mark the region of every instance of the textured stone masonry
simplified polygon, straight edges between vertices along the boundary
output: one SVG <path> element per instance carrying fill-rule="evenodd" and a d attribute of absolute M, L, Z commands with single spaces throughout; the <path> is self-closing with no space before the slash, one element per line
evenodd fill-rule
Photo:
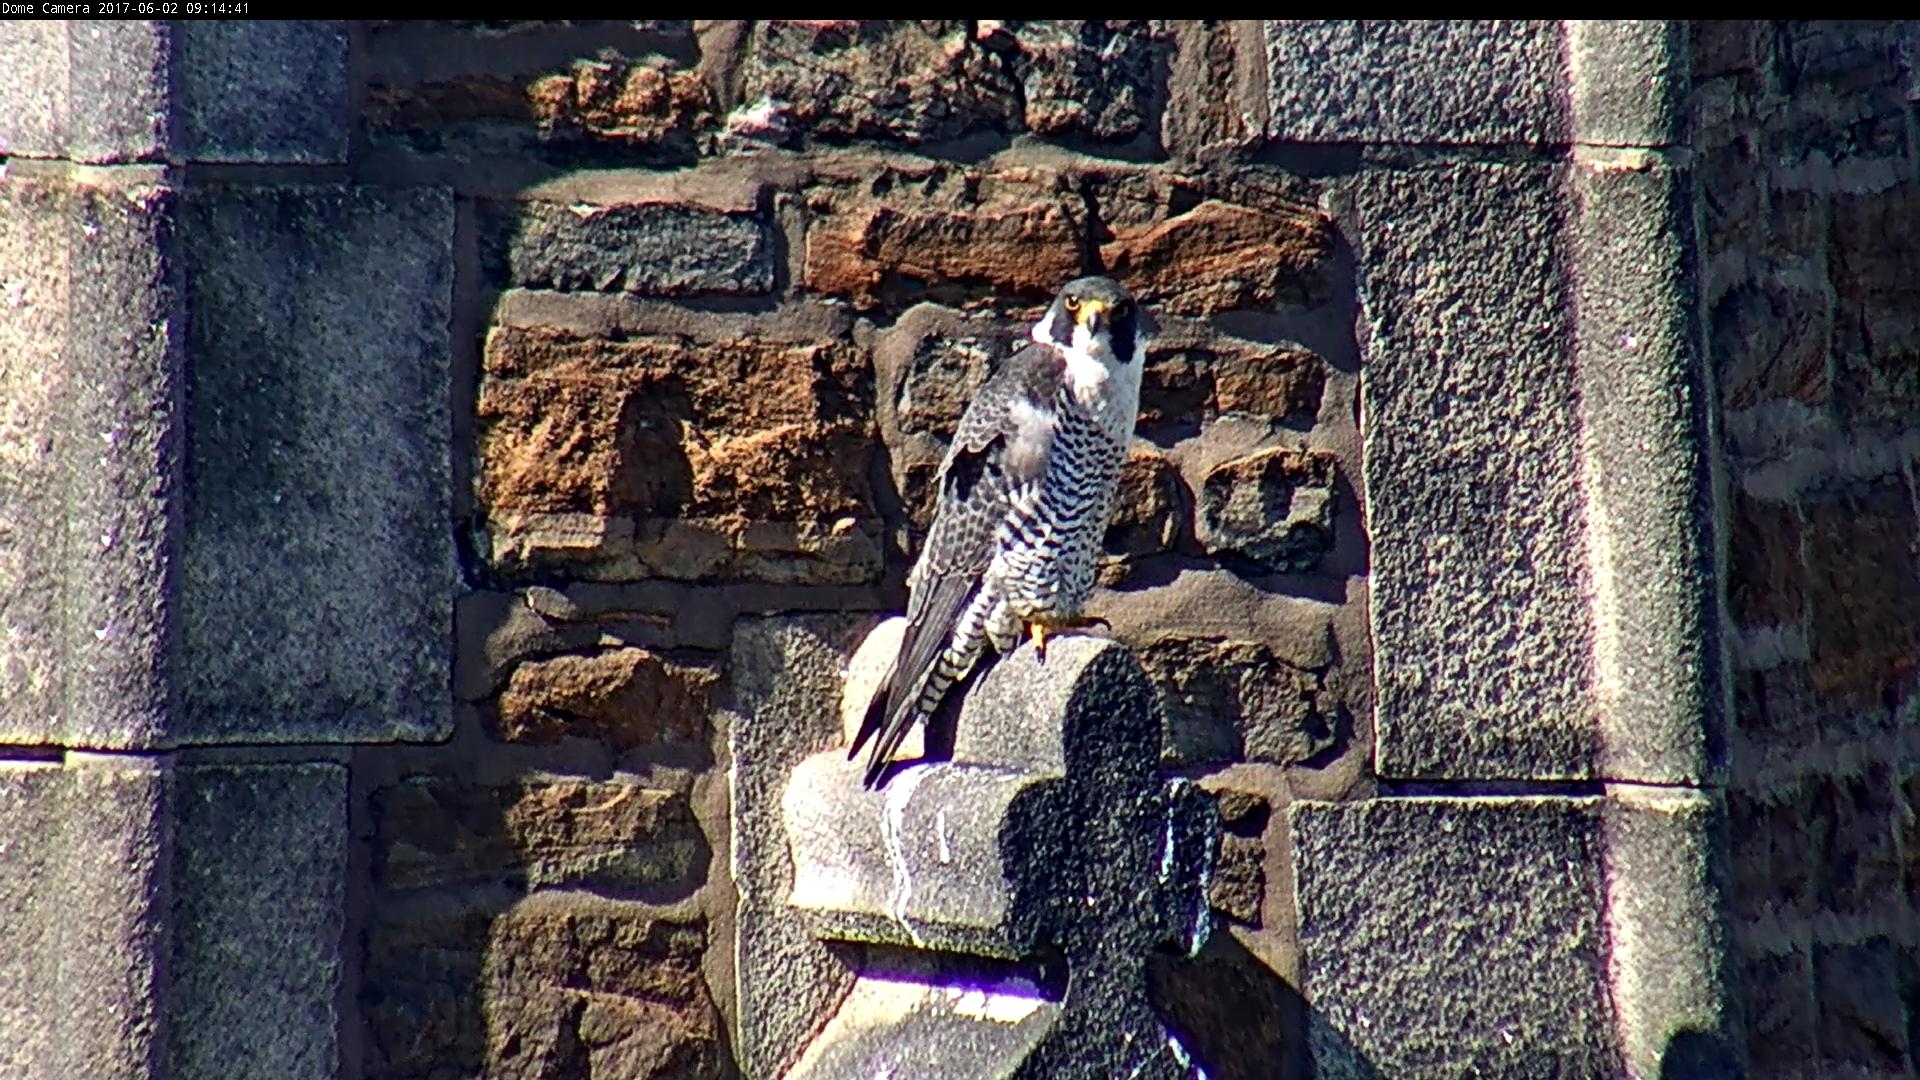
<path fill-rule="evenodd" d="M 41 22 L 0 24 L 0 361 L 0 836 L 0 1029 L 0 1072 L 43 1075 L 758 1077 L 882 1058 L 903 1008 L 977 1035 L 981 1013 L 1054 994 L 1043 971 L 968 970 L 1036 993 L 943 997 L 891 944 L 826 944 L 793 911 L 783 798 L 795 766 L 845 740 L 838 704 L 859 637 L 900 606 L 939 460 L 969 396 L 1067 278 L 1110 272 L 1139 293 L 1161 323 L 1092 609 L 1137 661 L 1161 708 L 1157 767 L 1217 804 L 1212 939 L 1195 957 L 1136 949 L 1158 1029 L 1212 1077 L 1536 1074 L 1543 1060 L 1574 1076 L 1906 1075 L 1915 1065 L 1920 635 L 1915 256 L 1920 205 L 1920 33 L 1908 22 L 847 21 Z M 1009 1056 L 1039 1044 L 1038 1006 L 996 1030 Z M 814 1039 L 836 1014 L 859 1039 Z"/>

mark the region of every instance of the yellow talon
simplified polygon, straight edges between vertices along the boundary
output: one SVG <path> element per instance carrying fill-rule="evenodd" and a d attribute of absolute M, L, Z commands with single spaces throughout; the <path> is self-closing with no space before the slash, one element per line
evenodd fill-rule
<path fill-rule="evenodd" d="M 1030 634 L 1039 660 L 1044 661 L 1046 645 L 1046 637 L 1047 631 L 1044 624 L 1038 621 L 1030 623 Z"/>

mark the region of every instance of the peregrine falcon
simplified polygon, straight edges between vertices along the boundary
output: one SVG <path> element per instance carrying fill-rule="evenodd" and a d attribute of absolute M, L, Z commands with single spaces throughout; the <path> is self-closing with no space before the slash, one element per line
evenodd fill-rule
<path fill-rule="evenodd" d="M 934 521 L 910 577 L 907 622 L 899 652 L 848 753 L 851 759 L 872 738 L 864 784 L 875 787 L 907 732 L 934 712 L 951 686 L 970 672 L 987 645 L 1004 654 L 1029 633 L 1043 660 L 1046 634 L 1078 625 L 1094 584 L 1095 563 L 1137 417 L 1146 339 L 1155 326 L 1125 289 L 1106 277 L 1087 277 L 1068 283 L 1030 333 L 1034 342 L 1019 349 L 987 380 L 965 412 L 939 471 Z"/>

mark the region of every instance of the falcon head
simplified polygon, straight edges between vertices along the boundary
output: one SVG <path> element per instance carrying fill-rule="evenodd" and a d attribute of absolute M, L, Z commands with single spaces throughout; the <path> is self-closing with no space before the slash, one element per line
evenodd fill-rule
<path fill-rule="evenodd" d="M 1121 369 L 1132 368 L 1135 381 L 1144 358 L 1144 341 L 1157 328 L 1127 290 L 1110 278 L 1095 276 L 1078 279 L 1066 284 L 1032 332 L 1035 340 L 1099 362 L 1104 366 Z"/>

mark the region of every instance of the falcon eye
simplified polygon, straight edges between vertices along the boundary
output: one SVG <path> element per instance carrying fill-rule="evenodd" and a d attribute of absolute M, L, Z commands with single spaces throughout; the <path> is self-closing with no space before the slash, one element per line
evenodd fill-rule
<path fill-rule="evenodd" d="M 1072 312 L 1077 310 L 1080 305 L 1080 301 L 1075 297 L 1069 296 L 1064 299 L 1064 304 L 1067 311 Z"/>

